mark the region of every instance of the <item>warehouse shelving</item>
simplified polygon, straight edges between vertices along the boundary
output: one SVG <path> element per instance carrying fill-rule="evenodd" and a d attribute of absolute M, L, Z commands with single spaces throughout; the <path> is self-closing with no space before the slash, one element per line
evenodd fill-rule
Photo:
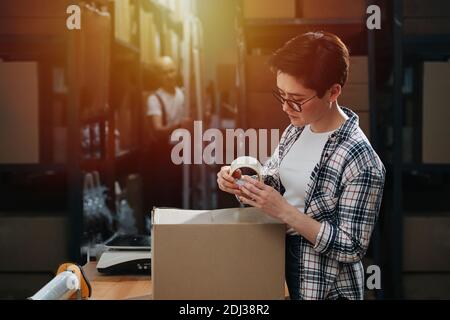
<path fill-rule="evenodd" d="M 393 92 L 394 103 L 392 112 L 393 142 L 392 158 L 388 166 L 392 174 L 392 187 L 389 205 L 389 234 L 385 249 L 388 254 L 387 259 L 390 273 L 386 283 L 391 283 L 390 296 L 394 298 L 400 298 L 404 297 L 403 286 L 403 226 L 406 206 L 405 199 L 411 186 L 404 183 L 405 178 L 416 174 L 425 175 L 430 178 L 450 173 L 450 164 L 427 164 L 422 162 L 421 146 L 422 122 L 422 108 L 416 108 L 413 123 L 416 133 L 413 139 L 413 153 L 412 162 L 405 161 L 403 157 L 404 142 L 403 137 L 403 131 L 405 116 L 405 95 L 403 91 L 405 80 L 405 68 L 408 63 L 418 64 L 427 59 L 433 60 L 446 58 L 450 57 L 450 34 L 434 34 L 424 35 L 404 34 L 403 28 L 404 16 L 404 0 L 394 0 L 393 5 L 393 15 L 392 19 L 393 31 L 393 73 L 394 77 Z M 416 80 L 413 97 L 419 106 L 422 102 L 420 82 Z M 423 75 L 419 67 L 417 74 L 419 79 Z M 417 191 L 421 194 L 427 190 Z"/>
<path fill-rule="evenodd" d="M 136 26 L 134 41 L 129 42 L 115 38 L 113 30 L 109 41 L 111 54 L 110 70 L 110 93 L 107 106 L 102 110 L 97 110 L 86 115 L 80 114 L 81 106 L 81 91 L 79 77 L 81 60 L 79 43 L 84 30 L 69 31 L 65 28 L 66 8 L 69 4 L 79 4 L 84 10 L 88 10 L 84 2 L 64 1 L 53 6 L 49 2 L 37 12 L 44 26 L 48 15 L 44 10 L 58 10 L 57 29 L 50 24 L 47 29 L 31 30 L 17 33 L 17 23 L 9 28 L 0 31 L 0 57 L 6 61 L 46 61 L 63 69 L 67 88 L 66 92 L 58 93 L 52 92 L 50 98 L 42 94 L 41 99 L 47 99 L 39 104 L 40 112 L 40 162 L 35 164 L 0 164 L 0 173 L 7 175 L 20 173 L 40 174 L 51 173 L 63 176 L 64 184 L 60 189 L 66 197 L 66 208 L 57 212 L 65 212 L 68 220 L 68 259 L 80 262 L 81 235 L 83 231 L 83 215 L 82 188 L 83 172 L 99 171 L 110 193 L 110 207 L 114 210 L 114 184 L 117 180 L 124 182 L 127 175 L 141 170 L 141 153 L 143 141 L 144 112 L 142 94 L 145 90 L 143 80 L 144 72 L 153 70 L 150 64 L 141 61 L 140 36 L 140 22 Z M 129 148 L 116 150 L 115 128 L 116 128 L 115 112 L 118 107 L 117 92 L 113 92 L 113 88 L 121 85 L 115 71 L 127 69 L 134 79 L 131 88 L 134 101 L 131 106 L 134 117 L 131 126 L 135 129 Z M 56 98 L 67 107 L 64 116 L 67 138 L 66 162 L 55 162 L 51 155 L 52 146 L 51 126 L 48 122 L 50 112 L 48 100 Z M 143 10 L 153 12 L 161 25 L 180 34 L 182 25 L 173 18 L 170 10 L 151 0 L 133 0 L 135 11 Z M 99 155 L 95 157 L 86 157 L 81 148 L 80 131 L 85 125 L 98 125 L 100 129 Z M 91 1 L 87 6 L 93 8 L 107 8 L 108 13 L 113 14 L 115 2 L 104 0 Z M 18 1 L 10 6 L 14 12 L 18 11 L 13 6 L 19 7 L 28 3 L 24 1 Z M 39 81 L 44 85 L 48 87 L 52 84 Z M 0 18 L 9 16 L 4 12 Z M 51 81 L 48 76 L 42 81 Z M 36 212 L 36 217 L 45 213 Z M 24 195 L 16 195 L 18 199 Z M 165 49 L 162 45 L 162 55 Z M 38 210 L 43 212 L 45 207 Z"/>

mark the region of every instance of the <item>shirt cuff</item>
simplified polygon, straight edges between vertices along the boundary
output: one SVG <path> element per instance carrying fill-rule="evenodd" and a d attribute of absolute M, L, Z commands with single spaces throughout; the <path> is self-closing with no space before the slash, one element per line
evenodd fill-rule
<path fill-rule="evenodd" d="M 330 222 L 323 221 L 325 222 L 322 222 L 320 230 L 317 236 L 315 245 L 314 246 L 314 250 L 317 252 L 322 253 L 326 253 L 331 249 L 336 237 L 336 228 L 329 223 Z"/>

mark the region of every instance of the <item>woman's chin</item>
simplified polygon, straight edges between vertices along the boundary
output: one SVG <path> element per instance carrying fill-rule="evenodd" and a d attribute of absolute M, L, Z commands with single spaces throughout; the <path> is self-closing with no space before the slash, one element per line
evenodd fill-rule
<path fill-rule="evenodd" d="M 302 118 L 298 117 L 289 117 L 290 119 L 291 124 L 294 126 L 298 127 L 302 127 L 306 125 L 306 123 Z"/>

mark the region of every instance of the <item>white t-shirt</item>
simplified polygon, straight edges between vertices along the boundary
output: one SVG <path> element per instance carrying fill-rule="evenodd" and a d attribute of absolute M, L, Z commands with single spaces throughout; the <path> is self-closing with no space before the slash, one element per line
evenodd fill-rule
<path fill-rule="evenodd" d="M 285 190 L 284 197 L 292 206 L 296 207 L 299 211 L 304 212 L 305 208 L 305 203 L 306 191 L 311 178 L 311 174 L 314 168 L 319 162 L 325 145 L 329 137 L 334 132 L 316 133 L 311 131 L 310 125 L 306 125 L 299 138 L 297 139 L 283 159 L 280 165 L 280 178 Z M 288 234 L 298 234 L 290 227 L 287 231 Z"/>
<path fill-rule="evenodd" d="M 164 125 L 172 126 L 180 124 L 185 116 L 185 112 L 184 103 L 185 101 L 183 91 L 178 87 L 176 87 L 174 96 L 161 88 L 156 91 L 156 92 L 161 98 L 164 103 L 166 114 L 167 123 L 163 124 Z M 160 102 L 156 96 L 153 94 L 148 97 L 147 104 L 147 116 L 163 116 L 162 109 Z"/>

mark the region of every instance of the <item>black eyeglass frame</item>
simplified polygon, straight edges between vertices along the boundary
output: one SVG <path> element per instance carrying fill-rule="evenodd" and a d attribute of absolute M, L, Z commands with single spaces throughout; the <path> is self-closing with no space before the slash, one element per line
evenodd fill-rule
<path fill-rule="evenodd" d="M 282 97 L 280 93 L 276 90 L 273 89 L 272 92 L 273 96 L 283 105 L 285 104 L 283 103 L 287 103 L 289 107 L 298 112 L 302 112 L 302 106 L 313 99 L 317 97 L 317 95 L 312 96 L 312 97 L 305 100 L 301 102 L 296 101 Z"/>

